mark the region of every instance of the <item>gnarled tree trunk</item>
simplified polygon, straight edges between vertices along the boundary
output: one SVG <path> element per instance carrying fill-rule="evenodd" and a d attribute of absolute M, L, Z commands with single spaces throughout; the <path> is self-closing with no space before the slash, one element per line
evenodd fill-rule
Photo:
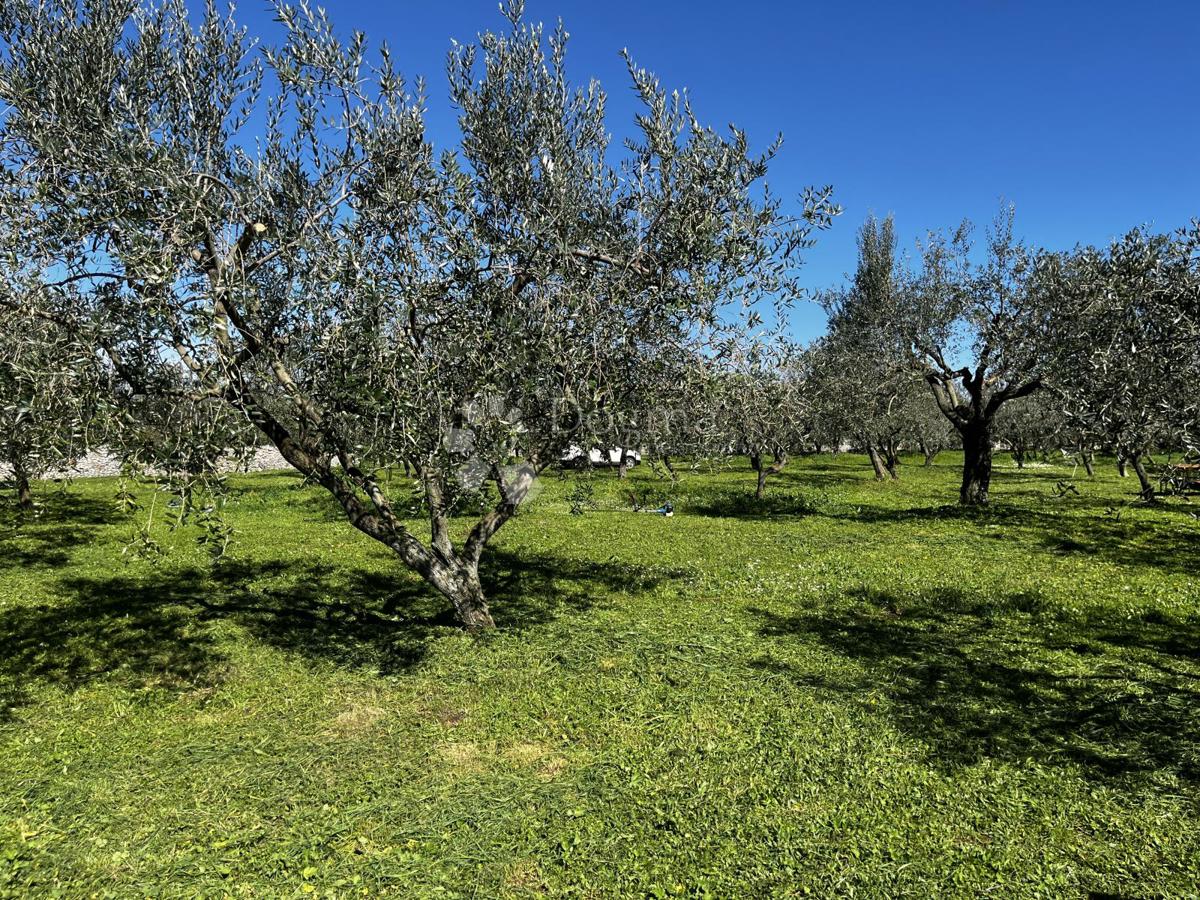
<path fill-rule="evenodd" d="M 881 449 L 881 455 L 888 474 L 893 480 L 898 480 L 899 476 L 899 467 L 898 449 L 894 441 L 885 442 Z"/>
<path fill-rule="evenodd" d="M 1042 388 L 1041 379 L 1035 378 L 1022 384 L 1014 384 L 993 392 L 989 390 L 986 364 L 981 364 L 973 371 L 969 369 L 950 371 L 943 361 L 941 372 L 932 370 L 926 376 L 939 408 L 960 434 L 964 456 L 960 503 L 969 507 L 988 504 L 993 458 L 992 426 L 1003 404 L 1031 394 Z M 966 396 L 961 398 L 954 384 L 955 380 L 961 381 Z"/>
<path fill-rule="evenodd" d="M 964 458 L 963 476 L 960 492 L 960 504 L 973 506 L 988 504 L 990 481 L 992 470 L 992 437 L 988 422 L 976 420 L 968 423 L 962 431 Z"/>
<path fill-rule="evenodd" d="M 468 631 L 488 630 L 495 626 L 478 574 L 478 560 L 465 560 L 456 556 L 445 570 L 440 569 L 429 576 L 430 583 L 452 603 L 457 618 Z"/>

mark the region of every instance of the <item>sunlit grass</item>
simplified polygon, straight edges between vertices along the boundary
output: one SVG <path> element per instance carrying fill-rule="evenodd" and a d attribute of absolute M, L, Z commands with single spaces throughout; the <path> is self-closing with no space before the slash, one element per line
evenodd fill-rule
<path fill-rule="evenodd" d="M 656 896 L 1087 896 L 1190 896 L 1200 879 L 1200 524 L 1184 502 L 1143 507 L 1107 463 L 1094 481 L 1061 466 L 998 470 L 992 510 L 959 512 L 954 458 L 927 470 L 910 461 L 899 483 L 875 483 L 863 458 L 821 456 L 792 463 L 756 505 L 747 467 L 688 475 L 673 489 L 641 467 L 633 488 L 676 503 L 673 519 L 636 512 L 612 474 L 594 475 L 596 509 L 570 514 L 571 481 L 549 476 L 533 506 L 502 530 L 484 565 L 500 631 L 477 640 L 456 630 L 441 603 L 385 552 L 338 519 L 323 496 L 287 474 L 242 477 L 229 513 L 239 538 L 215 571 L 185 533 L 158 535 L 171 551 L 156 563 L 121 555 L 133 526 L 116 513 L 111 481 L 42 488 L 39 519 L 0 521 L 0 891 L 13 895 L 141 895 Z"/>

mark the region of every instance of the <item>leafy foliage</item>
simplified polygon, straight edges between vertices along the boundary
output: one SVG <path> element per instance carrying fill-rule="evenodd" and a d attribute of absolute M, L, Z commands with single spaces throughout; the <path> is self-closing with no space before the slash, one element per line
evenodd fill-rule
<path fill-rule="evenodd" d="M 446 597 L 470 628 L 492 624 L 477 571 L 483 547 L 524 502 L 538 473 L 572 443 L 591 446 L 672 391 L 689 359 L 726 353 L 769 305 L 792 298 L 799 255 L 836 212 L 827 189 L 807 192 L 794 216 L 762 185 L 778 143 L 756 156 L 742 131 L 720 134 L 697 121 L 687 97 L 671 92 L 630 60 L 629 77 L 644 110 L 621 159 L 608 145 L 604 92 L 594 83 L 576 89 L 565 74 L 567 35 L 526 22 L 519 1 L 504 7 L 508 28 L 451 51 L 447 75 L 461 130 L 460 147 L 438 153 L 423 134 L 424 85 L 409 88 L 385 47 L 373 60 L 360 33 L 342 43 L 320 8 L 278 6 L 285 41 L 260 53 L 252 37 L 210 5 L 193 26 L 183 1 L 63 3 L 8 3 L 0 93 L 8 105 L 0 135 L 5 166 L 33 199 L 46 254 L 81 288 L 81 316 L 130 396 L 177 397 L 195 413 L 173 423 L 212 458 L 222 453 L 229 415 L 240 416 L 334 499 L 352 525 L 392 549 Z M 429 543 L 415 539 L 376 473 L 401 462 L 419 473 L 433 527 Z M 447 527 L 456 492 L 486 486 L 494 502 L 462 539 Z M 158 442 L 141 442 L 140 455 L 151 457 Z"/>

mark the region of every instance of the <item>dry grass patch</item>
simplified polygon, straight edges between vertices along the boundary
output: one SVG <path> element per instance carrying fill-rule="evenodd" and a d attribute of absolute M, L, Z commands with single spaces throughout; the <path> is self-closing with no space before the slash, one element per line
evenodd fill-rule
<path fill-rule="evenodd" d="M 328 731 L 342 736 L 358 734 L 370 728 L 386 716 L 387 710 L 379 706 L 355 703 L 351 705 L 336 716 L 333 720 Z"/>
<path fill-rule="evenodd" d="M 437 751 L 441 758 L 453 768 L 461 772 L 475 772 L 482 771 L 485 767 L 486 755 L 481 747 L 477 743 L 464 741 L 462 742 L 449 742 L 438 745 Z"/>

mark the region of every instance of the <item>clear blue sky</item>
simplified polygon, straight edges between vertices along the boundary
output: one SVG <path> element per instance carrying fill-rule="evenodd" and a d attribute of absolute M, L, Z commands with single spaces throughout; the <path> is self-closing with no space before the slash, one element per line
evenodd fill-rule
<path fill-rule="evenodd" d="M 809 254 L 805 280 L 815 288 L 835 283 L 854 265 L 854 232 L 867 213 L 894 213 L 903 239 L 969 217 L 981 226 L 992 218 L 1002 195 L 1016 204 L 1018 230 L 1032 243 L 1056 248 L 1103 241 L 1141 222 L 1169 231 L 1200 215 L 1200 0 L 951 0 L 824 2 L 677 0 L 527 0 L 527 16 L 550 23 L 561 16 L 571 34 L 568 67 L 577 83 L 596 76 L 610 93 L 609 129 L 620 135 L 628 126 L 634 103 L 618 51 L 625 46 L 669 87 L 689 88 L 702 121 L 719 126 L 734 121 L 761 147 L 781 130 L 786 143 L 770 180 L 777 192 L 792 199 L 805 184 L 832 184 L 845 213 Z M 428 80 L 430 137 L 445 147 L 455 136 L 454 114 L 446 98 L 444 61 L 451 37 L 466 42 L 482 29 L 504 27 L 495 0 L 334 0 L 325 4 L 339 30 L 359 29 L 390 44 L 404 73 Z M 241 2 L 238 17 L 257 32 L 271 34 L 270 14 L 260 1 Z M 824 317 L 808 304 L 794 319 L 798 338 L 820 332 Z"/>

